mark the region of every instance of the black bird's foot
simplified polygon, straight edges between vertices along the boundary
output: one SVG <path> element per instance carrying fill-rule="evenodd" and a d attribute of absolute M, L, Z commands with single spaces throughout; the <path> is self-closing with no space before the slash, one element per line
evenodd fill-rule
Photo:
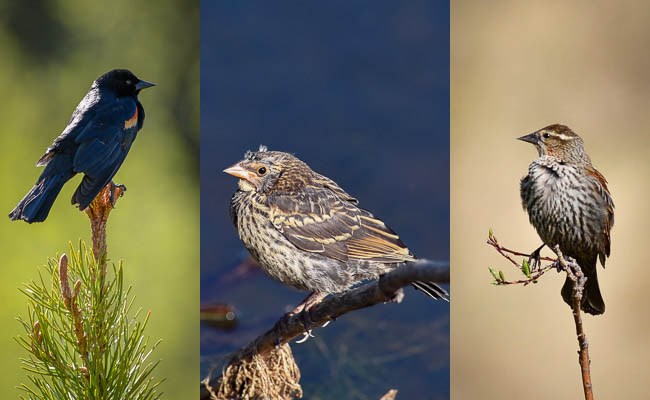
<path fill-rule="evenodd" d="M 119 184 L 115 184 L 115 183 L 111 181 L 110 183 L 111 187 L 109 193 L 109 199 L 112 207 L 115 208 L 115 205 L 118 198 L 122 197 L 124 193 L 127 189 L 125 185 Z"/>
<path fill-rule="evenodd" d="M 530 255 L 528 261 L 529 266 L 531 271 L 537 271 L 539 268 L 541 264 L 541 251 L 545 246 L 545 244 L 543 244 L 533 252 Z"/>

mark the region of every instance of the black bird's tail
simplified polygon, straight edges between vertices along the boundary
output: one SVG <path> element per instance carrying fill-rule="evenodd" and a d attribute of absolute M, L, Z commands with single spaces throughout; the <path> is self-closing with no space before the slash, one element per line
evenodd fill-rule
<path fill-rule="evenodd" d="M 21 219 L 29 223 L 38 222 L 42 222 L 46 219 L 53 204 L 63 186 L 73 175 L 65 172 L 62 173 L 52 174 L 46 169 L 40 177 L 38 181 L 11 212 L 9 216 L 11 220 L 17 220 Z"/>
<path fill-rule="evenodd" d="M 415 281 L 417 282 L 411 283 L 413 287 L 423 292 L 427 295 L 436 300 L 442 300 L 449 301 L 449 294 L 442 288 L 436 284 L 432 282 Z"/>
<path fill-rule="evenodd" d="M 578 264 L 581 268 L 587 279 L 586 281 L 582 299 L 581 308 L 584 312 L 593 315 L 599 315 L 605 313 L 605 304 L 600 292 L 597 275 L 597 257 L 595 256 L 587 260 L 578 260 Z M 573 281 L 567 277 L 561 292 L 564 301 L 572 307 L 573 301 Z"/>

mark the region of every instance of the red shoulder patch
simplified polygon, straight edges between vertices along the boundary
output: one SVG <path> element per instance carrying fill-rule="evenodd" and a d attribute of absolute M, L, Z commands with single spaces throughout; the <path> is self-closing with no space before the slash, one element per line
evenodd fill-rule
<path fill-rule="evenodd" d="M 132 128 L 136 126 L 138 121 L 138 108 L 136 107 L 135 111 L 132 117 L 125 121 L 124 124 L 124 129 L 128 129 Z"/>

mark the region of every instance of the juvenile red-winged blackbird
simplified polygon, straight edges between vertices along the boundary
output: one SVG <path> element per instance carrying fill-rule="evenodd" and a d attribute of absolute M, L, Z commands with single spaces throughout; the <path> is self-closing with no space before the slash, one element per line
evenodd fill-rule
<path fill-rule="evenodd" d="M 113 70 L 96 79 L 91 86 L 90 90 L 75 109 L 67 126 L 37 162 L 37 166 L 46 166 L 36 183 L 9 215 L 12 220 L 22 219 L 29 223 L 44 221 L 63 185 L 77 173 L 85 173 L 84 178 L 72 197 L 72 204 L 78 204 L 81 210 L 85 209 L 102 189 L 108 184 L 121 166 L 138 132 L 142 127 L 145 115 L 143 107 L 137 97 L 141 90 L 155 85 L 139 79 L 129 70 Z"/>
<path fill-rule="evenodd" d="M 594 315 L 605 313 L 605 305 L 600 292 L 597 276 L 597 258 L 605 267 L 605 259 L 610 255 L 610 231 L 614 223 L 614 205 L 607 187 L 607 182 L 601 173 L 592 166 L 589 156 L 585 152 L 582 139 L 566 126 L 554 124 L 518 139 L 534 144 L 538 151 L 540 157 L 530 164 L 528 174 L 521 181 L 521 196 L 524 208 L 528 213 L 531 224 L 535 227 L 544 244 L 552 247 L 558 244 L 563 254 L 575 259 L 587 278 L 581 306 L 584 312 Z M 561 292 L 564 301 L 572 306 L 572 281 L 567 278 Z"/>
<path fill-rule="evenodd" d="M 373 279 L 415 258 L 393 230 L 369 212 L 358 207 L 358 201 L 343 190 L 332 180 L 315 172 L 303 162 L 291 154 L 268 150 L 262 145 L 258 152 L 246 152 L 244 160 L 223 171 L 239 178 L 239 190 L 234 194 L 231 204 L 231 218 L 245 246 L 268 274 L 286 284 L 312 293 L 294 312 L 306 309 L 330 293 L 340 292 L 365 279 Z M 418 282 L 413 285 L 436 299 L 447 299 L 447 292 L 432 282 Z"/>

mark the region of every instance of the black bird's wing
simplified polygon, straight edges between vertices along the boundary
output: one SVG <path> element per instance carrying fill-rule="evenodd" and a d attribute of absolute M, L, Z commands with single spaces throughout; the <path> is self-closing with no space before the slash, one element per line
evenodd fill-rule
<path fill-rule="evenodd" d="M 356 201 L 328 179 L 328 183 L 332 184 L 339 190 L 332 190 L 328 187 L 311 186 L 298 193 L 274 193 L 269 196 L 269 216 L 274 226 L 295 246 L 305 251 L 316 253 L 341 261 L 356 260 L 396 263 L 413 260 L 413 256 L 397 234 L 380 220 L 374 218 L 372 214 L 356 206 Z M 338 196 L 345 193 L 349 199 Z"/>
<path fill-rule="evenodd" d="M 74 141 L 78 146 L 74 159 L 74 168 L 75 172 L 93 175 L 105 175 L 108 171 L 112 171 L 121 164 L 128 151 L 137 131 L 138 108 L 136 101 L 129 97 L 116 99 L 108 105 L 96 111 L 93 117 L 74 137 Z"/>
<path fill-rule="evenodd" d="M 101 189 L 109 183 L 124 161 L 138 130 L 141 125 L 140 114 L 143 114 L 141 106 L 133 99 L 129 97 L 115 99 L 111 104 L 98 111 L 89 124 L 75 137 L 74 141 L 78 146 L 73 159 L 73 167 L 75 172 L 85 174 L 84 178 L 74 194 L 72 200 L 73 204 L 79 204 L 80 209 L 87 207 Z"/>

